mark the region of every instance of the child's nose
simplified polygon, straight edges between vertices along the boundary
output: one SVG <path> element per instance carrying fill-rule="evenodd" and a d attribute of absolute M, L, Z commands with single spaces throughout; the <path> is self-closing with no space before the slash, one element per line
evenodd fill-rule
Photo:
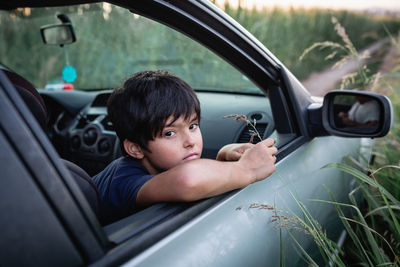
<path fill-rule="evenodd" d="M 184 135 L 184 143 L 183 141 L 184 147 L 191 147 L 195 144 L 195 140 L 194 133 L 190 132 L 191 131 L 186 131 Z"/>

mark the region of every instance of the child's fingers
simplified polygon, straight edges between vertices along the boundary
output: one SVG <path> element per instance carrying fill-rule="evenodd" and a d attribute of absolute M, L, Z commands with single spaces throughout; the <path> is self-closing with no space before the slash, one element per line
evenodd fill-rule
<path fill-rule="evenodd" d="M 240 159 L 243 153 L 242 153 L 235 151 L 236 152 L 232 153 L 231 158 L 228 160 L 232 161 L 236 161 Z"/>
<path fill-rule="evenodd" d="M 269 147 L 270 153 L 271 151 L 271 155 L 275 156 L 277 154 L 278 150 L 275 146 L 271 146 L 273 147 Z"/>
<path fill-rule="evenodd" d="M 242 154 L 247 150 L 255 146 L 253 145 L 255 144 L 247 143 L 242 143 L 244 144 L 239 144 L 241 145 L 237 148 L 236 152 L 237 151 Z"/>
<path fill-rule="evenodd" d="M 274 139 L 270 138 L 268 138 L 259 143 L 262 143 L 264 145 L 269 146 L 267 147 L 273 146 L 275 142 Z"/>
<path fill-rule="evenodd" d="M 262 146 L 260 147 L 264 149 L 262 150 L 268 151 L 267 153 L 271 154 L 269 155 L 273 155 L 277 154 L 278 150 L 277 149 L 274 145 L 275 142 L 274 139 L 270 138 L 268 138 L 257 144 L 258 146 Z"/>

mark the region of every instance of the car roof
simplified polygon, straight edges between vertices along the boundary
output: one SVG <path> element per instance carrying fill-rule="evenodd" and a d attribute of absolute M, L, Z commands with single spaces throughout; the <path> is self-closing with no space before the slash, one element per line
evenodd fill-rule
<path fill-rule="evenodd" d="M 25 1 L 19 0 L 15 0 L 13 1 L 9 1 L 0 3 L 0 9 L 10 10 L 22 7 L 32 7 L 51 6 L 55 6 L 70 5 L 79 4 L 92 3 L 101 2 L 103 1 L 89 0 L 54 0 L 50 1 L 34 0 Z"/>

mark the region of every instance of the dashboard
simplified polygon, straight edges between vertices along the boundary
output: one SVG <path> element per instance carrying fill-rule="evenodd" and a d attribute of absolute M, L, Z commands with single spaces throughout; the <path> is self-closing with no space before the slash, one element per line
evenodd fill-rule
<path fill-rule="evenodd" d="M 122 155 L 119 140 L 107 115 L 107 102 L 112 90 L 98 92 L 66 91 L 40 92 L 48 110 L 49 120 L 47 134 L 60 156 L 75 163 L 81 167 L 91 176 L 95 175 L 102 170 L 113 160 Z M 218 151 L 221 147 L 229 143 L 240 143 L 249 142 L 251 134 L 249 124 L 224 116 L 232 114 L 246 115 L 248 119 L 252 121 L 256 120 L 256 128 L 263 138 L 270 136 L 275 129 L 268 97 L 261 95 L 235 94 L 230 93 L 206 91 L 196 91 L 201 104 L 201 117 L 200 126 L 203 137 L 203 158 L 215 158 Z"/>

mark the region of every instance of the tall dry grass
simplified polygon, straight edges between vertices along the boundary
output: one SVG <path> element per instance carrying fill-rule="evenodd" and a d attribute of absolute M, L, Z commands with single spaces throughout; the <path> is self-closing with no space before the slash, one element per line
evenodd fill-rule
<path fill-rule="evenodd" d="M 323 50 L 316 50 L 301 62 L 298 61 L 298 56 L 306 49 L 315 43 L 329 40 L 332 42 L 341 42 L 342 38 L 332 30 L 331 19 L 333 15 L 343 27 L 352 30 L 347 33 L 355 47 L 359 49 L 363 49 L 377 41 L 387 37 L 387 33 L 382 26 L 383 22 L 386 26 L 388 31 L 395 34 L 400 26 L 400 19 L 392 17 L 383 17 L 377 18 L 368 14 L 356 13 L 344 10 L 306 9 L 285 9 L 279 8 L 247 9 L 240 7 L 234 7 L 227 0 L 221 8 L 241 24 L 258 39 L 273 53 L 301 80 L 305 79 L 314 71 L 319 71 L 324 69 L 335 61 L 333 58 L 324 59 L 330 52 Z M 338 51 L 338 55 L 346 55 L 345 51 Z"/>
<path fill-rule="evenodd" d="M 316 49 L 330 49 L 329 59 L 338 57 L 336 67 L 340 67 L 346 60 L 353 59 L 360 63 L 356 72 L 344 77 L 342 81 L 343 86 L 386 93 L 391 99 L 394 109 L 394 123 L 390 132 L 387 136 L 376 141 L 373 151 L 374 162 L 371 166 L 368 155 L 360 155 L 366 162 L 357 162 L 354 158 L 349 159 L 348 164 L 336 163 L 328 164 L 325 168 L 336 168 L 350 174 L 356 179 L 358 186 L 349 195 L 350 204 L 336 202 L 333 196 L 331 201 L 314 200 L 329 205 L 335 205 L 338 215 L 347 231 L 348 237 L 343 248 L 338 248 L 332 240 L 326 239 L 321 228 L 315 228 L 315 219 L 311 218 L 301 222 L 305 230 L 311 233 L 310 228 L 318 230 L 318 236 L 323 236 L 323 241 L 315 240 L 327 265 L 342 266 L 356 265 L 361 266 L 400 266 L 400 131 L 399 123 L 400 107 L 400 40 L 390 35 L 391 43 L 395 50 L 394 57 L 398 59 L 392 65 L 391 70 L 386 73 L 372 72 L 361 62 L 369 55 L 360 55 L 353 43 L 346 33 L 345 29 L 336 19 L 332 19 L 335 31 L 342 39 L 338 42 L 327 41 L 315 43 L 305 50 L 301 57 L 305 57 Z M 309 213 L 304 205 L 297 203 L 306 219 Z M 307 253 L 303 250 L 304 255 L 311 265 L 315 264 Z M 350 209 L 353 216 L 345 216 L 344 209 Z M 337 51 L 345 52 L 341 56 Z M 362 195 L 361 199 L 357 197 L 358 193 Z"/>

